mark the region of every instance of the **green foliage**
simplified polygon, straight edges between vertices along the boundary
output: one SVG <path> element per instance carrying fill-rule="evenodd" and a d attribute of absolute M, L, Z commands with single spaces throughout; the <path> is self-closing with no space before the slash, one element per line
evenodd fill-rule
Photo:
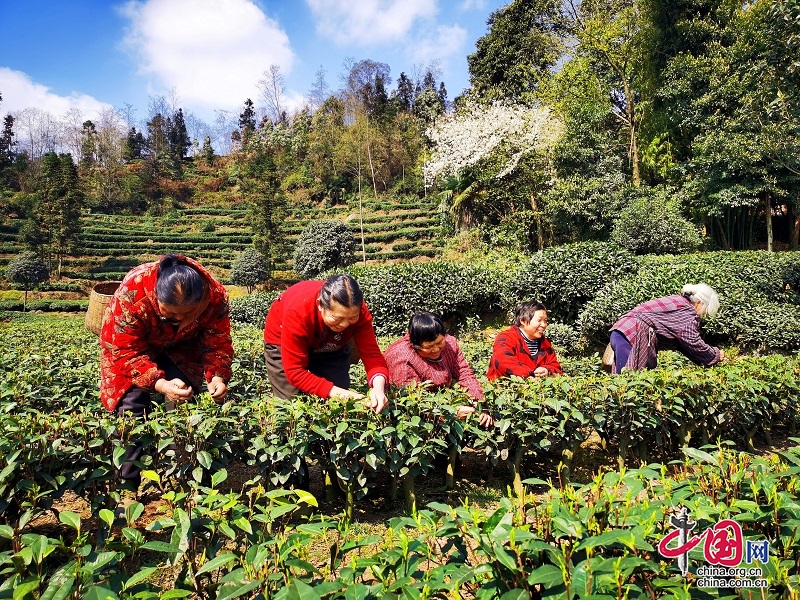
<path fill-rule="evenodd" d="M 0 310 L 11 311 L 22 310 L 26 310 L 48 312 L 78 312 L 85 311 L 88 307 L 88 300 L 71 300 L 45 299 L 43 300 L 34 300 L 23 302 L 12 300 L 0 300 Z"/>
<path fill-rule="evenodd" d="M 332 269 L 340 269 L 354 263 L 356 244 L 354 235 L 345 223 L 339 221 L 321 220 L 309 223 L 298 239 L 293 257 L 294 261 L 294 270 L 305 279 L 313 278 L 325 271 Z"/>
<path fill-rule="evenodd" d="M 381 335 L 402 335 L 406 330 L 410 316 L 415 312 L 423 310 L 439 313 L 446 319 L 459 323 L 471 316 L 489 311 L 498 306 L 501 299 L 502 277 L 488 268 L 462 264 L 442 262 L 429 262 L 420 264 L 408 263 L 376 267 L 352 267 L 346 271 L 355 277 L 364 293 L 365 300 L 373 316 L 376 331 Z"/>
<path fill-rule="evenodd" d="M 270 275 L 270 271 L 268 262 L 262 254 L 253 248 L 249 248 L 240 253 L 232 264 L 230 274 L 230 278 L 233 283 L 237 285 L 243 285 L 247 287 L 248 293 L 252 293 L 255 286 L 269 279 Z"/>
<path fill-rule="evenodd" d="M 546 336 L 553 345 L 557 354 L 561 354 L 566 353 L 571 355 L 577 352 L 579 345 L 580 336 L 578 331 L 573 327 L 569 325 L 561 323 L 552 323 L 547 327 Z"/>
<path fill-rule="evenodd" d="M 487 387 L 487 403 L 497 419 L 491 431 L 479 429 L 475 419 L 457 420 L 454 407 L 463 400 L 456 389 L 432 394 L 417 387 L 392 396 L 390 408 L 376 416 L 359 402 L 311 398 L 275 399 L 256 386 L 261 330 L 235 330 L 237 364 L 229 401 L 217 406 L 206 393 L 170 412 L 155 410 L 144 423 L 97 412 L 95 391 L 98 364 L 96 341 L 78 320 L 36 319 L 1 325 L 0 364 L 4 376 L 0 389 L 0 552 L 8 563 L 0 595 L 30 590 L 48 597 L 64 587 L 90 597 L 146 598 L 166 593 L 156 572 L 168 567 L 173 574 L 166 584 L 172 597 L 276 596 L 301 589 L 306 597 L 350 598 L 353 594 L 455 597 L 469 589 L 476 598 L 496 598 L 509 593 L 570 590 L 570 597 L 635 595 L 648 587 L 657 598 L 688 584 L 677 565 L 655 556 L 654 548 L 669 529 L 668 515 L 689 502 L 699 532 L 726 517 L 740 521 L 748 538 L 768 541 L 770 557 L 763 571 L 772 595 L 796 576 L 795 554 L 800 550 L 793 526 L 797 513 L 799 449 L 790 447 L 768 458 L 704 444 L 720 436 L 750 446 L 756 431 L 796 422 L 795 398 L 800 394 L 798 358 L 779 356 L 741 358 L 711 369 L 695 368 L 665 356 L 670 368 L 612 376 L 595 372 L 542 379 L 501 379 Z M 413 477 L 425 474 L 448 447 L 480 449 L 492 463 L 511 462 L 516 491 L 487 512 L 465 501 L 453 506 L 437 502 L 390 521 L 384 537 L 353 535 L 353 505 L 383 477 L 402 482 L 413 500 Z M 164 509 L 144 527 L 135 524 L 145 507 L 137 502 L 118 518 L 110 509 L 119 500 L 113 474 L 132 435 L 143 436 L 145 479 L 158 490 Z M 584 485 L 565 484 L 574 449 L 596 430 L 618 454 L 620 463 L 647 463 L 650 453 L 681 450 L 687 458 L 675 464 L 600 472 Z M 318 504 L 308 492 L 283 489 L 306 457 L 329 467 L 332 483 L 348 494 L 344 519 L 298 513 Z M 53 538 L 38 522 L 68 490 L 89 502 L 91 519 L 62 508 L 57 515 L 67 533 Z M 528 456 L 554 460 L 560 455 L 559 484 L 530 478 Z M 240 457 L 258 468 L 251 481 L 228 486 L 226 464 Z"/>
<path fill-rule="evenodd" d="M 581 242 L 546 249 L 538 252 L 527 262 L 517 269 L 508 285 L 509 294 L 503 298 L 505 307 L 510 310 L 521 301 L 538 300 L 546 306 L 552 320 L 565 323 L 574 322 L 586 303 L 591 300 L 610 283 L 626 278 L 638 268 L 633 256 L 624 249 L 609 243 L 597 242 Z"/>
<path fill-rule="evenodd" d="M 38 284 L 48 280 L 50 275 L 48 268 L 35 252 L 27 251 L 19 255 L 10 262 L 6 270 L 6 278 L 12 283 L 19 285 L 26 291 L 30 290 Z"/>
<path fill-rule="evenodd" d="M 493 12 L 487 22 L 489 32 L 476 42 L 476 51 L 468 57 L 470 82 L 475 93 L 481 97 L 489 99 L 510 98 L 531 101 L 534 97 L 539 79 L 547 78 L 564 50 L 567 23 L 560 3 L 547 0 L 534 1 L 516 0 Z"/>
<path fill-rule="evenodd" d="M 678 202 L 669 197 L 669 189 L 655 188 L 636 196 L 620 214 L 611 237 L 614 242 L 635 254 L 678 254 L 695 251 L 701 246 L 702 240 L 697 228 L 682 216 Z"/>
<path fill-rule="evenodd" d="M 234 298 L 230 301 L 230 316 L 231 320 L 261 328 L 263 329 L 265 322 L 266 316 L 272 303 L 281 292 L 276 291 L 271 292 L 259 292 L 245 296 Z"/>

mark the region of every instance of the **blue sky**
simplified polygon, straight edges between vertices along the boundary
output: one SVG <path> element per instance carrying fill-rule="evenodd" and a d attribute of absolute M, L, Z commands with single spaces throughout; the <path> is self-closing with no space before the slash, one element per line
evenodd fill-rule
<path fill-rule="evenodd" d="M 208 123 L 220 109 L 239 115 L 246 97 L 263 106 L 257 84 L 271 65 L 278 65 L 285 81 L 284 102 L 297 107 L 310 92 L 320 67 L 331 90 L 339 89 L 346 59 L 369 59 L 390 65 L 393 85 L 402 70 L 410 75 L 432 64 L 437 65 L 451 100 L 469 85 L 466 56 L 475 50 L 475 41 L 487 32 L 486 19 L 510 0 L 131 0 L 0 0 L 0 114 L 36 107 L 58 118 L 75 107 L 88 119 L 105 109 L 133 106 L 137 121 L 147 118 L 149 99 L 162 96 Z"/>

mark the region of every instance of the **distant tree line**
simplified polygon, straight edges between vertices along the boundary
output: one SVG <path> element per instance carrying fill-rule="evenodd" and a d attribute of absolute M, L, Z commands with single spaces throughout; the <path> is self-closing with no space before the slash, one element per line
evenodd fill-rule
<path fill-rule="evenodd" d="M 5 117 L 0 135 L 0 200 L 6 213 L 26 219 L 25 243 L 57 266 L 59 256 L 75 251 L 75 231 L 66 226 L 75 210 L 161 214 L 210 193 L 250 210 L 255 246 L 271 265 L 291 253 L 280 234 L 288 205 L 339 202 L 344 198 L 378 197 L 382 193 L 436 196 L 449 231 L 473 230 L 487 243 L 528 251 L 572 241 L 613 239 L 635 252 L 684 252 L 701 246 L 740 249 L 777 240 L 797 248 L 800 235 L 800 40 L 800 7 L 794 2 L 723 3 L 701 0 L 672 4 L 654 0 L 514 0 L 488 17 L 488 29 L 468 59 L 471 86 L 451 102 L 436 63 L 392 79 L 390 66 L 368 59 L 346 63 L 338 90 L 331 90 L 321 69 L 300 111 L 289 108 L 279 67 L 271 65 L 258 85 L 260 97 L 245 99 L 238 117 L 219 110 L 213 127 L 184 112 L 177 97 L 151 99 L 146 121 L 136 122 L 133 107 L 104 112 L 90 121 L 74 110 L 59 119 L 33 108 Z"/>

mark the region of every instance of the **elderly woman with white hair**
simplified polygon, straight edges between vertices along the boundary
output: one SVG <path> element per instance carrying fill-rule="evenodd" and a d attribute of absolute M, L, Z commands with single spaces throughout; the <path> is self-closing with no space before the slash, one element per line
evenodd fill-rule
<path fill-rule="evenodd" d="M 639 370 L 654 368 L 657 364 L 658 349 L 676 349 L 694 362 L 706 366 L 715 365 L 725 357 L 723 350 L 709 345 L 701 338 L 699 329 L 700 317 L 715 315 L 720 307 L 717 293 L 705 283 L 683 285 L 682 294 L 650 300 L 635 307 L 620 318 L 611 329 L 610 342 L 614 352 L 613 373 L 619 373 L 622 369 Z"/>

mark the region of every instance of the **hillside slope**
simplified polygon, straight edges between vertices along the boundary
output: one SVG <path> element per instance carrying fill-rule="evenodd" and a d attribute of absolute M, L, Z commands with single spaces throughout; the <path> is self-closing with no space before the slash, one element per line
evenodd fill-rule
<path fill-rule="evenodd" d="M 117 279 L 135 265 L 168 252 L 178 252 L 197 258 L 223 279 L 227 277 L 230 266 L 236 255 L 251 244 L 253 233 L 246 208 L 194 207 L 172 211 L 163 217 L 86 214 L 82 216 L 81 252 L 65 260 L 63 268 L 65 277 L 77 279 L 106 280 Z M 315 219 L 343 220 L 352 230 L 358 243 L 358 258 L 365 255 L 367 263 L 372 263 L 438 256 L 442 243 L 436 202 L 431 197 L 412 202 L 385 197 L 380 202 L 373 200 L 363 201 L 363 219 L 357 201 L 325 208 L 294 208 L 288 213 L 283 230 L 287 258 L 276 266 L 276 271 L 291 270 L 291 254 L 298 236 L 309 222 Z M 0 269 L 24 249 L 18 238 L 22 220 L 7 218 L 0 226 Z M 362 220 L 364 251 L 362 255 Z"/>

